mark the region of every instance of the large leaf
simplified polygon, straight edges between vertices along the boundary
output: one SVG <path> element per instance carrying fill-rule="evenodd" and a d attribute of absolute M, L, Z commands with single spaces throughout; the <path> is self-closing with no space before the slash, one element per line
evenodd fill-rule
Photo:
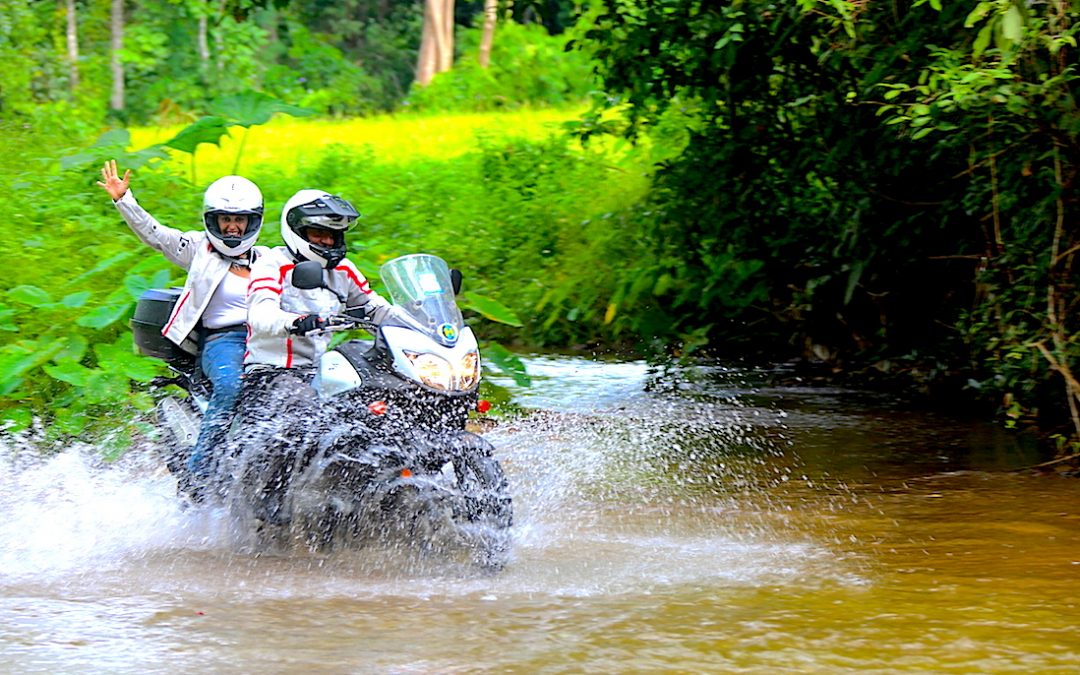
<path fill-rule="evenodd" d="M 25 430 L 30 427 L 32 421 L 32 414 L 28 408 L 21 406 L 15 406 L 3 410 L 0 414 L 0 428 L 13 433 Z"/>
<path fill-rule="evenodd" d="M 9 346 L 4 354 L 0 355 L 0 382 L 9 382 L 21 377 L 25 373 L 49 361 L 65 347 L 66 341 L 62 339 L 55 339 L 51 336 L 44 336 L 33 342 L 21 342 L 16 345 Z"/>
<path fill-rule="evenodd" d="M 130 391 L 129 379 L 121 373 L 112 372 L 105 370 L 94 370 L 88 379 L 85 388 L 84 399 L 87 404 L 112 404 L 116 405 L 125 404 Z"/>
<path fill-rule="evenodd" d="M 522 327 L 522 323 L 516 316 L 514 312 L 495 300 L 478 294 L 466 292 L 458 297 L 458 303 L 462 308 L 474 311 L 490 320 L 516 327 Z"/>
<path fill-rule="evenodd" d="M 75 308 L 82 307 L 91 296 L 90 291 L 80 291 L 67 295 L 61 299 L 60 304 L 67 308 Z"/>
<path fill-rule="evenodd" d="M 167 159 L 168 155 L 160 146 L 154 145 L 135 152 L 130 152 L 126 150 L 130 142 L 130 133 L 125 129 L 114 129 L 104 132 L 93 145 L 78 153 L 60 158 L 60 165 L 63 170 L 75 169 L 94 164 L 99 164 L 108 159 L 116 159 L 119 165 L 132 170 L 140 168 L 154 159 Z"/>
<path fill-rule="evenodd" d="M 91 276 L 107 270 L 136 254 L 131 250 L 121 252 L 100 261 L 91 268 L 70 281 L 67 285 L 73 286 L 78 284 Z"/>
<path fill-rule="evenodd" d="M 63 435 L 72 436 L 78 436 L 84 431 L 89 421 L 87 414 L 84 411 L 62 408 L 55 411 L 53 423 L 53 427 Z"/>
<path fill-rule="evenodd" d="M 314 111 L 284 103 L 264 93 L 249 90 L 241 93 L 225 96 L 218 99 L 211 106 L 212 111 L 222 118 L 227 119 L 230 125 L 236 125 L 247 128 L 256 125 L 266 124 L 277 112 L 296 117 L 312 115 Z"/>
<path fill-rule="evenodd" d="M 74 361 L 64 361 L 56 365 L 47 364 L 43 366 L 43 370 L 52 378 L 58 380 L 71 384 L 78 387 L 85 387 L 94 371 Z"/>
<path fill-rule="evenodd" d="M 517 385 L 526 387 L 531 385 L 531 379 L 527 372 L 523 361 L 500 344 L 494 342 L 485 344 L 483 352 L 484 361 L 496 366 L 499 370 L 511 377 Z"/>
<path fill-rule="evenodd" d="M 95 143 L 78 153 L 60 158 L 61 168 L 65 170 L 79 167 L 84 165 L 98 162 L 125 152 L 130 140 L 130 133 L 125 129 L 112 129 L 101 134 Z"/>
<path fill-rule="evenodd" d="M 27 285 L 21 285 L 15 287 L 8 291 L 7 295 L 10 300 L 29 306 L 38 308 L 53 304 L 53 299 L 47 292 L 42 289 L 35 286 Z"/>
<path fill-rule="evenodd" d="M 164 370 L 164 366 L 161 362 L 154 359 L 146 358 L 132 355 L 120 364 L 121 372 L 129 378 L 138 382 L 146 383 L 163 374 Z"/>
<path fill-rule="evenodd" d="M 0 309 L 0 331 L 4 331 L 13 332 L 18 330 L 18 328 L 14 322 L 13 318 L 16 310 L 3 308 L 4 309 Z"/>
<path fill-rule="evenodd" d="M 123 318 L 133 305 L 132 301 L 120 302 L 113 303 L 99 307 L 85 315 L 78 318 L 75 323 L 80 326 L 98 329 L 108 326 Z"/>
<path fill-rule="evenodd" d="M 130 379 L 140 382 L 148 382 L 162 373 L 163 366 L 160 362 L 137 355 L 132 348 L 129 335 L 121 334 L 114 343 L 101 343 L 94 345 L 94 350 L 98 358 L 98 362 L 101 368 L 113 374 L 121 374 Z"/>
<path fill-rule="evenodd" d="M 86 338 L 81 335 L 76 334 L 67 336 L 64 340 L 62 348 L 54 355 L 53 360 L 58 363 L 65 360 L 72 361 L 81 361 L 85 355 L 89 346 Z"/>
<path fill-rule="evenodd" d="M 1019 43 L 1023 36 L 1023 17 L 1020 11 L 1015 5 L 1011 5 L 1006 12 L 1002 21 L 1002 36 L 1012 44 Z"/>
<path fill-rule="evenodd" d="M 220 146 L 221 138 L 227 134 L 229 123 L 221 117 L 215 116 L 207 116 L 200 119 L 184 128 L 175 136 L 163 145 L 187 153 L 193 153 L 198 145 L 206 143 Z"/>

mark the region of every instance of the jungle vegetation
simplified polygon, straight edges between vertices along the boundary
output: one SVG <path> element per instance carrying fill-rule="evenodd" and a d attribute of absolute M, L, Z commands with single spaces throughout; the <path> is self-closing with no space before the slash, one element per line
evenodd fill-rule
<path fill-rule="evenodd" d="M 352 257 L 373 278 L 381 260 L 423 247 L 462 267 L 474 296 L 467 306 L 497 343 L 519 349 L 582 349 L 657 359 L 708 357 L 803 364 L 824 376 L 960 401 L 1011 426 L 1035 428 L 1063 456 L 1076 454 L 1080 430 L 1077 257 L 1080 245 L 1075 181 L 1080 161 L 1076 42 L 1080 3 L 1059 1 L 641 0 L 450 2 L 446 0 L 146 0 L 0 0 L 0 165 L 7 219 L 0 240 L 11 258 L 0 287 L 0 413 L 10 430 L 33 428 L 49 440 L 132 424 L 125 410 L 153 405 L 144 383 L 161 373 L 159 364 L 132 354 L 126 322 L 142 289 L 181 281 L 181 271 L 139 247 L 94 183 L 97 166 L 108 156 L 137 171 L 133 190 L 160 221 L 195 228 L 202 188 L 220 174 L 239 171 L 262 186 L 270 214 L 299 186 L 318 184 L 355 200 L 366 223 L 352 243 Z M 277 244 L 270 226 L 262 243 Z"/>

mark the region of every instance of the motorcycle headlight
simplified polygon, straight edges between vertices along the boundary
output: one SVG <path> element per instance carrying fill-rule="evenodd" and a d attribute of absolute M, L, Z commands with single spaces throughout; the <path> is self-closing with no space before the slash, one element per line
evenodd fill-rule
<path fill-rule="evenodd" d="M 480 367 L 479 356 L 476 351 L 470 351 L 461 358 L 459 365 L 458 389 L 463 390 L 470 390 L 476 385 L 480 378 Z"/>
<path fill-rule="evenodd" d="M 440 390 L 450 390 L 453 379 L 453 373 L 450 364 L 444 359 L 429 353 L 413 353 L 405 352 L 417 374 L 423 384 L 429 387 Z"/>

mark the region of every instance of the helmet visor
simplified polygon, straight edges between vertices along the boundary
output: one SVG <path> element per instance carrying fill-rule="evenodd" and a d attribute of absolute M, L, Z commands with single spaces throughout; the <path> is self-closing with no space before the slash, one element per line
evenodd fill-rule
<path fill-rule="evenodd" d="M 355 217 L 351 217 L 334 214 L 326 215 L 305 215 L 300 217 L 299 224 L 299 228 L 313 227 L 340 232 L 344 232 L 350 230 L 356 221 Z"/>

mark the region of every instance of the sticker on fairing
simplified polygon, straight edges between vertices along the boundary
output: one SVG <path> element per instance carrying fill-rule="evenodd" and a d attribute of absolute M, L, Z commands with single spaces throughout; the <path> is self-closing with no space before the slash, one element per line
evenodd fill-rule
<path fill-rule="evenodd" d="M 418 281 L 420 289 L 427 296 L 441 294 L 443 291 L 436 275 L 430 272 L 428 273 L 422 273 L 418 275 Z"/>
<path fill-rule="evenodd" d="M 453 342 L 457 340 L 458 336 L 457 328 L 452 323 L 444 323 L 439 326 L 438 330 L 440 335 L 448 342 Z"/>

